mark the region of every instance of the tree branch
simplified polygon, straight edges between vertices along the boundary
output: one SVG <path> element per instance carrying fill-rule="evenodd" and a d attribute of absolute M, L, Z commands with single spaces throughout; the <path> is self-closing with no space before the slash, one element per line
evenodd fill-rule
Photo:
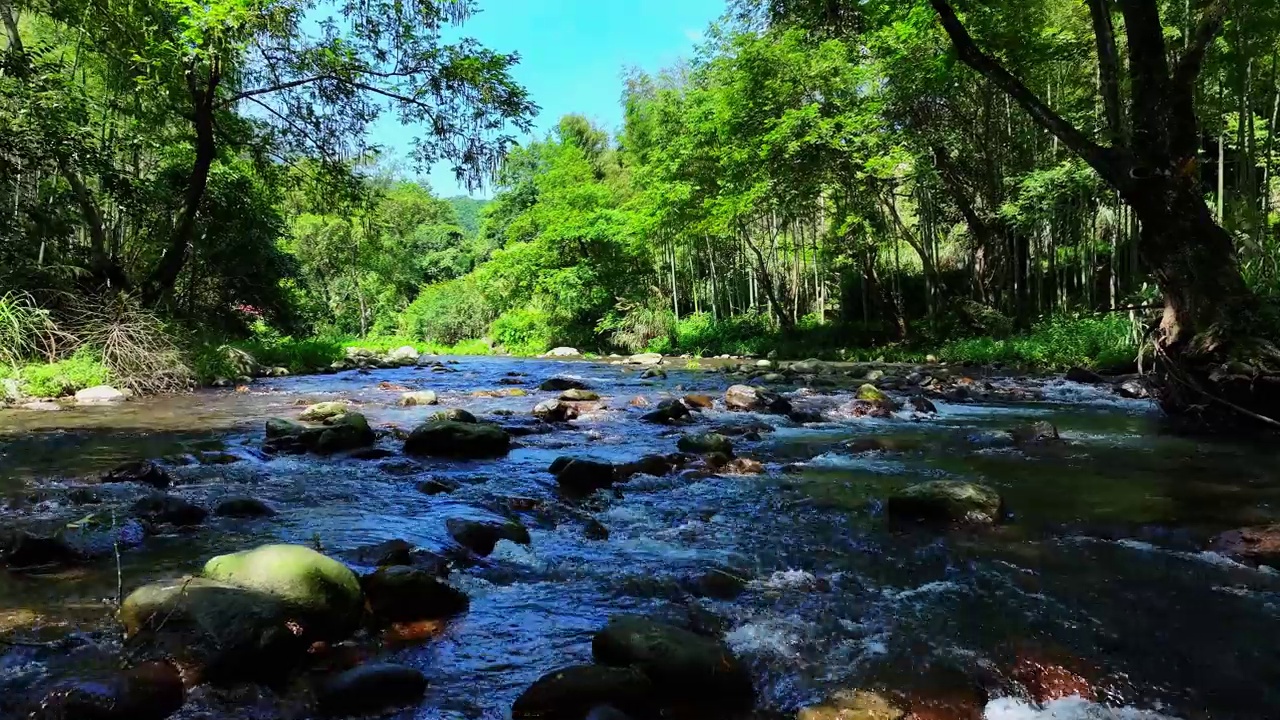
<path fill-rule="evenodd" d="M 1033 120 L 1057 137 L 1091 166 L 1106 180 L 1117 187 L 1128 182 L 1128 172 L 1124 169 L 1116 151 L 1098 145 L 1068 121 L 1060 116 L 997 60 L 979 48 L 947 0 L 930 0 L 955 48 L 961 60 L 999 88 L 1030 114 Z"/>
<path fill-rule="evenodd" d="M 338 79 L 328 74 L 307 77 L 271 86 L 261 87 L 236 94 L 219 102 L 216 107 L 220 109 L 241 100 L 255 97 L 255 96 L 277 92 L 328 79 Z"/>
<path fill-rule="evenodd" d="M 1195 81 L 1201 71 L 1208 48 L 1213 42 L 1222 28 L 1228 7 L 1227 0 L 1216 0 L 1203 13 L 1192 36 L 1190 43 L 1176 64 L 1173 73 L 1173 84 L 1178 88 L 1188 86 Z"/>
<path fill-rule="evenodd" d="M 1090 11 L 1097 48 L 1100 82 L 1109 133 L 1114 147 L 1123 145 L 1127 137 L 1123 117 L 1120 90 L 1118 53 L 1109 0 L 1086 0 Z"/>

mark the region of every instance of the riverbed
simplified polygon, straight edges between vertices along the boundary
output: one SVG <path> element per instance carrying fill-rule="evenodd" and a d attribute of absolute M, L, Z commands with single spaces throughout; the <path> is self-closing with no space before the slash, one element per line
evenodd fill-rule
<path fill-rule="evenodd" d="M 121 589 L 197 571 L 208 557 L 271 542 L 307 543 L 339 557 L 359 547 L 394 539 L 446 553 L 452 542 L 444 526 L 447 517 L 514 517 L 530 527 L 530 546 L 501 542 L 492 555 L 449 578 L 471 597 L 470 610 L 427 641 L 377 649 L 377 657 L 421 668 L 429 680 L 428 695 L 398 718 L 501 718 L 521 691 L 552 668 L 591 660 L 590 637 L 618 612 L 649 614 L 718 634 L 752 668 L 762 716 L 786 717 L 842 688 L 876 689 L 916 709 L 919 718 L 1194 720 L 1280 718 L 1280 575 L 1206 551 L 1208 538 L 1225 529 L 1280 521 L 1280 466 L 1274 446 L 1184 439 L 1164 431 L 1153 404 L 1058 378 L 981 377 L 975 382 L 1026 391 L 958 402 L 935 398 L 936 415 L 904 411 L 879 419 L 841 413 L 857 384 L 812 387 L 796 377 L 771 386 L 822 421 L 799 423 L 779 415 L 730 412 L 720 403 L 697 414 L 695 428 L 752 420 L 772 428 L 734 441 L 737 454 L 764 462 L 763 475 L 638 477 L 571 507 L 559 499 L 548 466 L 562 455 L 621 462 L 674 450 L 679 431 L 639 420 L 659 400 L 698 392 L 719 399 L 732 381 L 710 368 L 666 365 L 667 378 L 641 379 L 640 369 L 603 362 L 473 357 L 446 359 L 445 372 L 416 367 L 260 380 L 250 386 L 52 412 L 0 411 L 0 487 L 3 525 L 57 526 L 95 515 L 116 522 L 145 488 L 95 482 L 98 474 L 126 460 L 152 459 L 176 479 L 171 492 L 206 508 L 227 497 L 250 495 L 279 511 L 275 518 L 211 519 L 192 529 L 148 537 L 138 546 L 88 566 L 0 576 L 0 636 L 33 644 L 0 648 L 0 696 L 31 698 L 61 681 L 120 662 L 111 605 Z M 387 434 L 378 441 L 391 455 L 380 460 L 266 455 L 261 450 L 266 418 L 293 418 L 310 402 L 345 399 Z M 982 482 L 1000 491 L 1010 517 L 996 528 L 952 530 L 890 526 L 883 501 L 894 490 L 932 478 Z M 406 460 L 394 435 L 451 406 L 484 418 L 533 428 L 504 459 L 476 461 Z M 274 691 L 215 692 L 197 688 L 175 718 L 307 717 Z M 557 393 L 536 390 L 553 375 L 578 378 L 603 397 L 604 405 L 550 431 L 531 425 L 530 408 Z M 1035 702 L 1035 667 L 1068 673 L 1088 686 L 1087 696 Z M 697 596 L 692 583 L 715 567 L 746 579 L 746 591 L 731 599 Z M 1036 420 L 1055 424 L 1063 441 L 1022 447 L 1005 441 L 1007 429 Z M 436 391 L 440 406 L 400 407 L 395 403 L 405 389 Z M 429 496 L 417 488 L 430 477 L 457 489 Z M 515 387 L 528 391 L 520 396 L 475 396 Z M 70 637 L 77 641 L 52 649 L 33 645 Z M 608 529 L 607 540 L 588 530 L 593 520 Z"/>

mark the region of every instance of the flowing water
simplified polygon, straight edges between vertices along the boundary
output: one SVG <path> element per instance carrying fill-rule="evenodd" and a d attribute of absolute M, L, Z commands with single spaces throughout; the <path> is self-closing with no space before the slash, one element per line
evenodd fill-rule
<path fill-rule="evenodd" d="M 246 392 L 214 391 L 53 413 L 0 412 L 0 486 L 5 524 L 55 524 L 121 512 L 142 490 L 125 484 L 97 486 L 98 505 L 75 505 L 67 495 L 121 460 L 165 458 L 178 485 L 171 492 L 208 507 L 224 496 L 252 495 L 280 510 L 279 517 L 256 520 L 211 519 L 191 532 L 151 538 L 114 560 L 58 573 L 0 575 L 0 637 L 48 640 L 78 631 L 85 640 L 71 650 L 0 645 L 0 694 L 32 693 L 84 668 L 115 662 L 110 605 L 118 588 L 196 571 L 209 556 L 272 541 L 318 543 L 330 554 L 397 537 L 432 550 L 447 548 L 446 517 L 516 515 L 531 528 L 531 547 L 502 543 L 483 564 L 455 572 L 451 581 L 471 595 L 471 609 L 430 641 L 382 650 L 383 657 L 418 667 L 430 678 L 428 695 L 402 718 L 501 717 L 521 690 L 550 669 L 590 660 L 590 637 L 615 612 L 641 612 L 719 631 L 754 670 L 763 710 L 788 714 L 841 688 L 878 688 L 956 719 L 973 707 L 992 720 L 1280 718 L 1280 576 L 1203 551 L 1207 537 L 1224 529 L 1280 519 L 1280 472 L 1274 447 L 1198 443 L 1163 434 L 1150 404 L 1116 399 L 1107 389 L 1034 379 L 1043 400 L 1017 403 L 940 403 L 937 416 L 854 419 L 835 410 L 849 391 L 782 388 L 799 407 L 825 412 L 830 421 L 800 426 L 778 416 L 706 411 L 698 425 L 755 419 L 777 427 L 754 441 L 735 440 L 737 452 L 766 462 L 765 475 L 700 479 L 638 476 L 621 486 L 621 497 L 595 497 L 571 512 L 527 511 L 511 498 L 555 499 L 555 484 L 546 467 L 560 454 L 623 461 L 676 449 L 672 429 L 643 423 L 629 401 L 703 392 L 719 397 L 728 383 L 718 373 L 673 369 L 668 380 L 642 381 L 636 371 L 603 363 L 464 357 L 446 374 L 415 368 L 263 380 Z M 340 397 L 355 402 L 374 426 L 409 428 L 440 407 L 400 408 L 380 382 L 438 391 L 442 405 L 509 422 L 528 417 L 541 379 L 560 374 L 583 378 L 610 403 L 551 433 L 527 435 L 504 460 L 464 462 L 267 457 L 258 452 L 265 417 L 295 417 L 302 404 Z M 1013 518 L 993 531 L 943 532 L 889 528 L 881 503 L 892 490 L 933 477 L 978 480 L 1000 489 Z M 1060 664 L 1091 681 L 1097 702 L 1071 697 L 1040 706 L 1029 700 L 1017 669 L 1029 662 Z M 266 691 L 230 697 L 197 691 L 179 716 L 211 719 L 294 716 Z M 731 568 L 751 579 L 746 592 L 731 601 L 690 598 L 687 582 L 711 568 Z M 1056 423 L 1066 443 L 1019 451 L 997 440 L 1005 429 L 1032 419 Z M 497 388 L 508 373 L 526 373 L 528 397 L 478 398 L 471 391 Z M 458 481 L 457 491 L 428 497 L 415 488 L 427 476 Z M 873 437 L 886 449 L 858 454 L 843 447 L 850 439 Z M 608 540 L 587 539 L 583 527 L 590 516 L 609 528 Z M 379 446 L 398 451 L 399 442 L 385 436 Z"/>

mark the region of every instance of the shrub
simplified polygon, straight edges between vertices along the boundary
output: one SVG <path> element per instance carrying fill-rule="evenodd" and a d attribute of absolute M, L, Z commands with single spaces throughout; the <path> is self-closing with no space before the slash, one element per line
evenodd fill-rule
<path fill-rule="evenodd" d="M 552 347 L 556 337 L 544 312 L 530 308 L 521 308 L 505 313 L 492 323 L 491 332 L 494 340 L 510 353 L 518 355 L 534 355 L 546 352 Z"/>
<path fill-rule="evenodd" d="M 101 363 L 106 366 L 117 385 L 140 393 L 172 392 L 189 388 L 196 379 L 196 375 L 171 331 L 155 313 L 142 307 L 136 299 L 122 293 L 114 293 L 103 297 L 86 298 L 71 306 L 67 326 L 83 347 L 91 348 Z"/>
<path fill-rule="evenodd" d="M 35 397 L 46 398 L 55 398 L 73 394 L 78 390 L 108 383 L 112 380 L 112 374 L 102 361 L 100 356 L 90 348 L 82 347 L 68 358 L 57 362 L 29 365 L 22 369 L 18 374 L 22 389 L 25 393 Z"/>
<path fill-rule="evenodd" d="M 423 287 L 417 297 L 400 316 L 397 325 L 398 334 L 446 344 L 451 344 L 483 336 L 496 314 L 485 298 L 482 289 L 472 274 L 443 283 Z"/>

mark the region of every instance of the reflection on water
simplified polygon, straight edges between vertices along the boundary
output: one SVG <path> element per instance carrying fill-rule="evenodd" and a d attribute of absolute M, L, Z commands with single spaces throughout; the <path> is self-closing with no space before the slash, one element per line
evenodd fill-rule
<path fill-rule="evenodd" d="M 416 368 L 261 381 L 250 392 L 212 391 L 60 413 L 0 413 L 0 483 L 6 522 L 53 524 L 119 511 L 142 491 L 125 485 L 97 487 L 97 505 L 72 503 L 68 491 L 121 460 L 163 457 L 178 484 L 173 492 L 209 508 L 223 497 L 251 495 L 281 511 L 270 520 L 212 520 L 184 534 L 153 538 L 122 556 L 123 587 L 193 571 L 210 555 L 276 540 L 320 545 L 332 553 L 397 537 L 433 550 L 448 546 L 445 517 L 513 514 L 531 527 L 531 548 L 502 543 L 485 564 L 454 576 L 471 598 L 471 610 L 428 643 L 389 651 L 389 658 L 423 668 L 432 682 L 426 700 L 401 718 L 472 717 L 504 713 L 520 690 L 549 669 L 590 658 L 590 637 L 612 613 L 632 611 L 715 625 L 754 668 L 764 707 L 786 712 L 844 687 L 874 687 L 913 698 L 974 691 L 992 720 L 1059 718 L 1262 718 L 1280 708 L 1280 578 L 1201 551 L 1208 536 L 1226 528 L 1280 519 L 1280 490 L 1273 450 L 1197 443 L 1162 435 L 1147 405 L 1112 398 L 1096 388 L 1054 382 L 1043 389 L 1055 401 L 1003 406 L 941 403 L 936 419 L 845 420 L 802 426 L 764 415 L 777 431 L 734 443 L 740 453 L 766 461 L 764 476 L 690 479 L 636 477 L 617 498 L 595 499 L 584 509 L 511 510 L 511 498 L 554 499 L 549 463 L 563 453 L 619 461 L 676 448 L 670 429 L 641 423 L 629 400 L 700 391 L 719 396 L 728 382 L 717 374 L 671 369 L 669 380 L 639 380 L 638 372 L 598 363 L 465 358 L 445 374 Z M 510 423 L 526 421 L 541 379 L 559 373 L 580 376 L 608 400 L 608 407 L 553 433 L 528 435 L 505 460 L 476 462 L 267 458 L 257 450 L 265 417 L 294 417 L 303 404 L 339 397 L 358 404 L 374 426 L 409 428 L 440 407 L 397 408 L 400 389 L 381 389 L 379 383 L 439 392 L 441 404 Z M 77 628 L 91 633 L 91 643 L 59 660 L 19 646 L 0 657 L 0 693 L 35 686 L 111 655 L 110 603 L 118 588 L 114 561 L 55 575 L 8 575 L 0 584 L 0 637 L 58 638 Z M 993 531 L 945 534 L 888 531 L 881 504 L 891 490 L 931 477 L 980 480 L 1001 490 L 1014 521 Z M 1107 711 L 1075 698 L 1040 707 L 1027 702 L 1010 669 L 1028 655 L 1052 658 L 1090 679 Z M 687 581 L 713 567 L 732 567 L 750 577 L 745 594 L 731 601 L 690 598 Z M 1068 443 L 1022 451 L 1000 441 L 1004 428 L 1031 419 L 1056 423 Z M 183 716 L 246 717 L 277 712 L 269 700 L 232 707 L 196 696 Z M 526 397 L 473 397 L 512 371 L 528 373 Z M 796 404 L 822 410 L 848 400 L 846 391 L 796 393 Z M 428 476 L 457 482 L 453 493 L 429 496 L 415 489 Z M 609 527 L 608 541 L 588 540 L 583 526 L 588 513 Z M 875 437 L 881 449 L 857 454 L 843 447 L 850 439 Z M 712 409 L 699 422 L 706 425 L 745 418 Z"/>

